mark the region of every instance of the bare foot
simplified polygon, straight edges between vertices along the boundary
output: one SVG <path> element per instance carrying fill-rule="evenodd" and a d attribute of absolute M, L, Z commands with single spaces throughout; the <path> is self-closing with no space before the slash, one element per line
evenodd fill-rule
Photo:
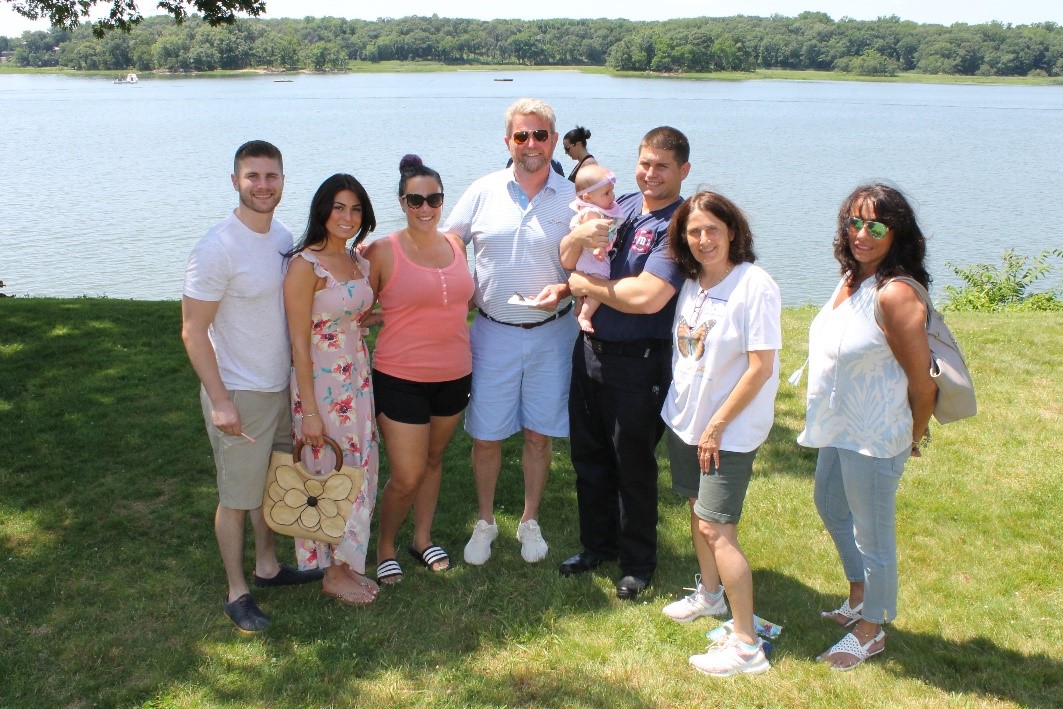
<path fill-rule="evenodd" d="M 353 605 L 367 605 L 375 599 L 376 595 L 368 586 L 356 582 L 346 571 L 346 565 L 338 564 L 327 568 L 322 584 L 323 591 L 326 595 L 336 599 L 343 603 Z"/>
<path fill-rule="evenodd" d="M 342 568 L 349 579 L 356 584 L 366 589 L 375 597 L 379 591 L 379 587 L 377 583 L 364 575 L 356 571 L 348 565 L 344 564 Z"/>

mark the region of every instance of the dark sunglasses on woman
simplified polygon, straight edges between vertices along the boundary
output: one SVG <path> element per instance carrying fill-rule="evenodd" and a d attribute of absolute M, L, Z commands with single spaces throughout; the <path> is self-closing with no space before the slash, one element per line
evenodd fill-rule
<path fill-rule="evenodd" d="M 414 193 L 408 193 L 402 197 L 406 202 L 407 206 L 413 209 L 419 209 L 426 201 L 431 208 L 438 208 L 443 204 L 444 198 L 444 193 L 438 192 L 427 195 L 423 195 Z"/>

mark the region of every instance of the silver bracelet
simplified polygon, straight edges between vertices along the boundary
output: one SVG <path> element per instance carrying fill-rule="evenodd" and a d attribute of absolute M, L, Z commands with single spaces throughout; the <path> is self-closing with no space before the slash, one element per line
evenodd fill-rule
<path fill-rule="evenodd" d="M 303 413 L 302 415 L 304 418 L 315 417 L 319 417 L 319 413 Z"/>

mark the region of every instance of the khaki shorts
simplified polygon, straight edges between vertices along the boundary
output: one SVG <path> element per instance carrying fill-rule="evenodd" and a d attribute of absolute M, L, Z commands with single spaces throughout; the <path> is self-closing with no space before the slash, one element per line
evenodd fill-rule
<path fill-rule="evenodd" d="M 216 467 L 220 506 L 232 509 L 251 510 L 261 507 L 270 458 L 273 450 L 292 452 L 290 395 L 287 389 L 278 392 L 228 391 L 229 397 L 235 405 L 240 416 L 243 432 L 257 441 L 253 444 L 241 436 L 228 436 L 212 424 L 211 417 L 211 401 L 201 386 L 200 398 L 207 432 L 213 451 Z"/>

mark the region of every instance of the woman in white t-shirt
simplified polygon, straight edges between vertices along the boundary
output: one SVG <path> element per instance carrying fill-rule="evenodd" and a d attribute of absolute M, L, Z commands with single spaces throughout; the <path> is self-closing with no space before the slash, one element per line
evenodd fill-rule
<path fill-rule="evenodd" d="M 689 498 L 693 543 L 700 569 L 692 594 L 665 607 L 665 616 L 682 623 L 706 615 L 726 615 L 728 608 L 723 596 L 725 590 L 733 612 L 733 632 L 690 660 L 695 669 L 714 676 L 764 672 L 770 667 L 754 628 L 751 569 L 737 538 L 737 527 L 757 450 L 767 437 L 773 422 L 775 396 L 778 388 L 778 352 L 781 347 L 781 301 L 778 286 L 766 271 L 754 265 L 753 237 L 743 212 L 724 196 L 711 192 L 700 192 L 678 208 L 669 225 L 668 236 L 673 258 L 688 278 L 679 292 L 673 331 L 673 380 L 662 413 L 669 429 L 668 441 L 674 491 Z"/>

